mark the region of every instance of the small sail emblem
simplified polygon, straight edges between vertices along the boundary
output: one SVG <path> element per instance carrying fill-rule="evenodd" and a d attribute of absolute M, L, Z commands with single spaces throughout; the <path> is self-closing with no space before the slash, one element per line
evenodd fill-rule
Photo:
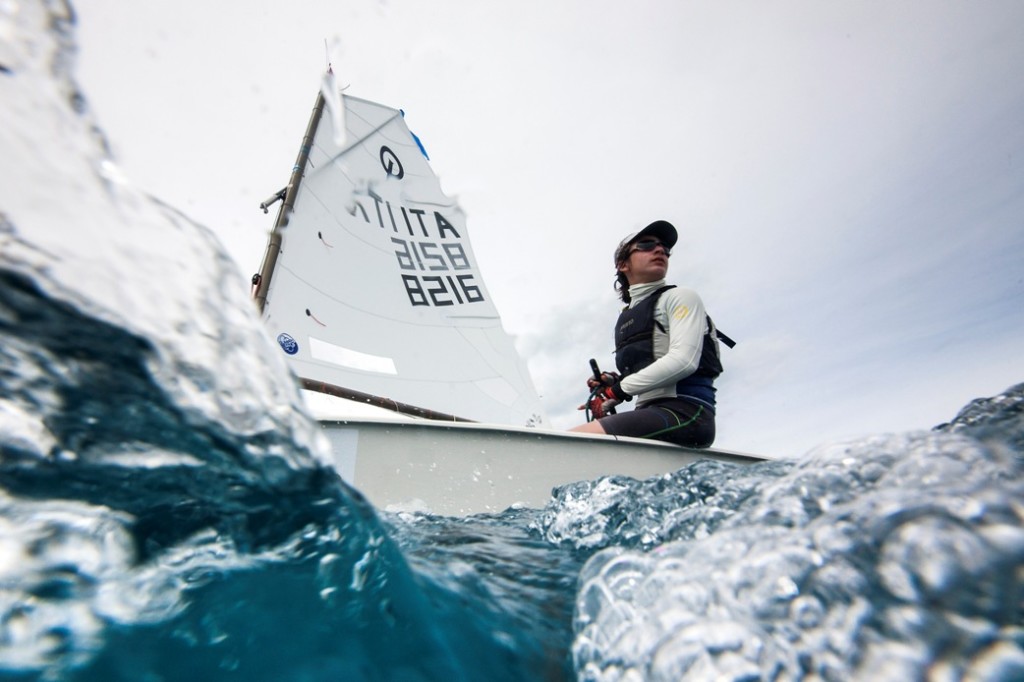
<path fill-rule="evenodd" d="M 387 175 L 400 180 L 404 177 L 405 172 L 401 161 L 395 153 L 387 146 L 381 146 L 379 155 L 382 167 Z"/>
<path fill-rule="evenodd" d="M 290 355 L 294 355 L 298 352 L 299 348 L 298 344 L 293 337 L 286 333 L 282 333 L 277 336 L 277 341 L 283 350 Z"/>

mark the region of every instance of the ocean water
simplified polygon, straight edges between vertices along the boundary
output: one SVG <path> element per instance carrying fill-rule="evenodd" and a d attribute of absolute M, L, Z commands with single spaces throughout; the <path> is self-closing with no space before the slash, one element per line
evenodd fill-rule
<path fill-rule="evenodd" d="M 235 268 L 209 232 L 122 179 L 73 79 L 73 17 L 62 3 L 0 3 L 0 462 L 0 679 L 19 680 L 1015 680 L 1024 679 L 1024 383 L 972 403 L 938 428 L 822 446 L 797 459 L 742 467 L 706 461 L 649 481 L 607 478 L 564 486 L 545 507 L 463 518 L 376 512 L 325 464 L 325 444 L 253 311 Z"/>

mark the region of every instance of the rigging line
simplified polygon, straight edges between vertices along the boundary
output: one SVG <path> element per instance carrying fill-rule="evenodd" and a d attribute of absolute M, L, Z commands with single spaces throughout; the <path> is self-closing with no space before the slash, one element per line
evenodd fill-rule
<path fill-rule="evenodd" d="M 492 357 L 503 364 L 506 358 L 502 350 L 495 345 L 490 335 L 485 332 L 495 327 L 485 328 L 475 328 L 475 330 L 484 332 L 484 340 L 492 353 L 489 357 L 483 353 L 477 339 L 471 339 L 467 336 L 465 328 L 455 327 L 459 335 L 464 339 L 480 361 L 494 372 L 497 377 L 507 380 L 501 369 L 495 362 L 491 362 Z M 503 327 L 500 332 L 508 339 L 517 358 L 521 361 L 515 348 L 511 336 L 504 332 Z M 514 366 L 521 379 L 523 378 L 519 362 L 514 362 Z"/>
<path fill-rule="evenodd" d="M 309 174 L 311 176 L 319 173 L 329 167 L 336 161 L 354 151 L 365 147 L 365 142 L 371 137 L 376 134 L 397 118 L 400 118 L 400 113 L 396 111 L 393 115 L 385 121 L 365 135 L 356 140 L 332 156 L 328 156 L 327 161 L 318 168 L 312 168 L 313 172 Z M 311 142 L 310 146 L 315 147 L 322 152 L 323 150 L 317 142 L 318 134 Z M 367 119 L 358 116 L 349 111 L 346 115 L 354 115 L 361 120 L 368 123 Z M 307 156 L 307 165 L 312 166 L 312 159 Z M 390 139 L 389 137 L 382 134 L 380 135 L 386 139 Z"/>
<path fill-rule="evenodd" d="M 373 131 L 373 133 L 378 132 L 397 117 L 403 119 L 403 126 L 410 135 L 412 134 L 407 125 L 404 125 L 404 117 L 401 109 L 396 109 L 392 107 L 353 96 L 346 96 L 348 100 L 355 101 L 370 105 L 377 108 L 392 112 L 391 117 Z M 351 109 L 347 109 L 347 113 L 362 122 L 368 125 L 372 125 L 370 119 Z M 381 133 L 381 136 L 390 141 L 395 142 L 408 142 L 408 140 L 394 137 Z"/>
<path fill-rule="evenodd" d="M 366 140 L 373 136 L 401 115 L 397 113 L 362 137 L 334 156 L 328 159 L 328 163 L 331 163 L 352 151 L 358 147 L 362 147 Z"/>

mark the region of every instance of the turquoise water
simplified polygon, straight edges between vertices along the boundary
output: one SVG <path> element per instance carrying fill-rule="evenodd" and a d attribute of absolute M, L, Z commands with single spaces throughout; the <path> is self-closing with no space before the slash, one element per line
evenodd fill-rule
<path fill-rule="evenodd" d="M 462 519 L 376 512 L 324 464 L 323 444 L 237 280 L 238 275 L 209 232 L 120 180 L 66 70 L 73 38 L 62 9 L 24 4 L 0 59 L 2 176 L 0 216 L 0 678 L 16 680 L 558 680 L 1024 679 L 1024 632 L 1022 628 L 1024 383 L 975 403 L 934 431 L 892 434 L 820 447 L 798 459 L 741 467 L 705 461 L 647 482 L 616 478 L 577 482 L 556 491 L 547 506 Z"/>

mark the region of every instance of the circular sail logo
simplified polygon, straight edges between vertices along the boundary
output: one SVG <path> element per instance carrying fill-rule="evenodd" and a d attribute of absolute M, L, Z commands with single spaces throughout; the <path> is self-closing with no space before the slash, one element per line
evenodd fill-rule
<path fill-rule="evenodd" d="M 294 355 L 298 352 L 299 348 L 298 344 L 293 337 L 286 333 L 282 333 L 277 337 L 277 341 L 283 350 L 290 355 Z"/>
<path fill-rule="evenodd" d="M 382 146 L 380 150 L 380 161 L 384 170 L 388 175 L 400 180 L 404 177 L 404 169 L 402 163 L 394 152 L 388 146 Z"/>

